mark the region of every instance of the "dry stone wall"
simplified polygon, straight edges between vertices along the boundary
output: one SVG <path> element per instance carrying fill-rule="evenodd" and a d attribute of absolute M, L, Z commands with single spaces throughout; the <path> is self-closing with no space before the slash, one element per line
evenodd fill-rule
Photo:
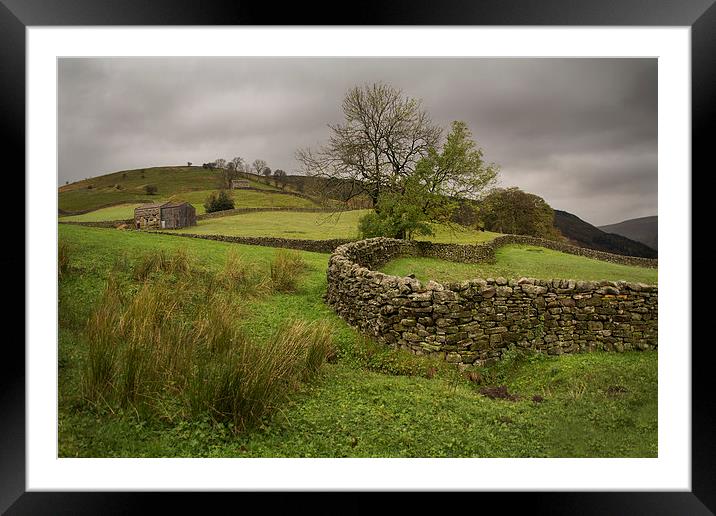
<path fill-rule="evenodd" d="M 275 237 L 248 237 L 221 235 L 180 233 L 159 231 L 152 231 L 151 234 L 159 234 L 175 236 L 210 240 L 243 244 L 282 248 L 288 248 L 307 251 L 326 253 L 330 253 L 339 246 L 351 241 L 341 239 L 325 240 L 288 239 Z"/>
<path fill-rule="evenodd" d="M 452 363 L 479 365 L 494 362 L 510 344 L 551 354 L 599 350 L 617 351 L 657 349 L 658 286 L 635 283 L 605 281 L 597 282 L 562 279 L 555 280 L 490 278 L 443 284 L 432 281 L 425 284 L 413 278 L 391 276 L 372 269 L 398 256 L 412 255 L 477 258 L 477 252 L 470 249 L 459 252 L 453 245 L 443 246 L 381 238 L 375 238 L 342 245 L 336 248 L 329 261 L 326 301 L 347 322 L 382 342 L 421 354 L 437 355 Z M 487 246 L 459 246 L 465 247 L 496 248 L 494 243 Z M 503 238 L 501 244 L 518 242 Z"/>

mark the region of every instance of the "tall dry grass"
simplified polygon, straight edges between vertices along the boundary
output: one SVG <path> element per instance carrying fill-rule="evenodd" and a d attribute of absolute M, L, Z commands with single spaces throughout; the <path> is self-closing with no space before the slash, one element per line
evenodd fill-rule
<path fill-rule="evenodd" d="M 162 250 L 155 250 L 144 254 L 140 258 L 134 265 L 133 272 L 134 279 L 141 281 L 146 280 L 152 273 L 159 272 L 163 272 L 171 274 L 188 274 L 194 269 L 195 265 L 194 260 L 185 249 L 180 248 L 172 253 Z"/>
<path fill-rule="evenodd" d="M 270 274 L 273 290 L 277 292 L 283 292 L 288 293 L 296 291 L 300 274 L 305 270 L 306 265 L 298 252 L 280 249 L 275 252 L 274 258 L 270 266 Z"/>
<path fill-rule="evenodd" d="M 289 322 L 277 330 L 266 342 L 253 341 L 240 332 L 238 324 L 242 313 L 241 296 L 231 289 L 213 287 L 207 299 L 190 295 L 197 289 L 196 278 L 189 276 L 178 281 L 164 281 L 158 276 L 148 276 L 138 289 L 127 288 L 127 296 L 115 276 L 110 276 L 102 298 L 93 311 L 87 324 L 88 354 L 82 373 L 85 399 L 97 404 L 130 408 L 140 414 L 162 417 L 171 412 L 176 417 L 198 417 L 207 414 L 216 420 L 231 422 L 238 431 L 249 428 L 270 414 L 300 382 L 312 379 L 333 351 L 333 337 L 326 323 Z M 182 267 L 166 265 L 174 257 L 162 256 L 163 264 L 142 269 L 172 270 L 181 275 Z"/>
<path fill-rule="evenodd" d="M 63 241 L 58 241 L 58 274 L 59 280 L 66 276 L 69 272 L 71 268 L 71 260 L 72 250 L 70 246 L 67 242 Z"/>
<path fill-rule="evenodd" d="M 218 277 L 226 289 L 249 295 L 263 295 L 269 293 L 271 289 L 271 281 L 268 275 L 260 268 L 259 264 L 249 261 L 233 248 L 227 254 L 226 260 L 223 269 L 218 273 Z"/>

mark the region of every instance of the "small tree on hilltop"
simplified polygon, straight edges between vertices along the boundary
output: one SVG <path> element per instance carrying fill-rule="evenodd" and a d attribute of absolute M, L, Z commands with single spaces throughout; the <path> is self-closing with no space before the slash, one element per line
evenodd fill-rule
<path fill-rule="evenodd" d="M 257 175 L 261 175 L 266 167 L 267 167 L 267 164 L 265 160 L 259 159 L 257 159 L 252 163 L 252 167 L 254 171 Z"/>

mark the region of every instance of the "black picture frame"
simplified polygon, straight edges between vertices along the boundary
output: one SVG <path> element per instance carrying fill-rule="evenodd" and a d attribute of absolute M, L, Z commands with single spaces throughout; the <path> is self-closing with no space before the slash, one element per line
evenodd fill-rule
<path fill-rule="evenodd" d="M 692 186 L 696 169 L 705 175 L 716 108 L 716 7 L 713 0 L 494 0 L 482 2 L 463 0 L 392 2 L 382 6 L 374 2 L 359 2 L 354 12 L 338 10 L 336 4 L 300 3 L 278 6 L 267 3 L 237 1 L 117 0 L 0 0 L 0 105 L 6 170 L 25 170 L 25 28 L 29 26 L 188 25 L 484 25 L 691 26 L 692 118 Z M 713 435 L 715 426 L 713 393 L 714 383 L 706 338 L 692 347 L 692 490 L 688 492 L 590 492 L 470 493 L 471 506 L 484 508 L 486 502 L 498 502 L 503 512 L 527 503 L 532 513 L 569 514 L 713 514 L 716 509 L 716 458 Z M 188 508 L 186 496 L 181 493 L 127 493 L 25 492 L 25 353 L 18 339 L 6 338 L 0 376 L 0 510 L 12 514 L 53 514 L 128 513 L 144 509 L 159 498 L 166 512 L 177 507 Z M 24 311 L 24 289 L 19 271 L 29 274 L 25 264 L 25 225 L 14 219 L 12 227 L 15 252 L 0 254 L 0 264 L 17 281 L 5 322 L 12 320 L 12 312 Z M 17 172 L 6 176 L 5 189 L 14 179 L 17 183 L 9 211 L 23 214 L 26 195 L 23 176 Z M 275 509 L 291 507 L 304 493 L 271 498 Z M 343 502 L 343 513 L 375 509 L 369 504 Z M 692 321 L 705 310 L 691 299 Z M 692 215 L 692 236 L 701 222 Z M 222 498 L 238 496 L 251 497 L 249 493 L 224 494 Z M 421 504 L 421 495 L 412 497 Z"/>

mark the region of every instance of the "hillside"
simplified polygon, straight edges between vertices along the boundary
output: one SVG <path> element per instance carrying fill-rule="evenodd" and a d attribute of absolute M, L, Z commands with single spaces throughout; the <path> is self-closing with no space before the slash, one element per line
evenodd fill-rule
<path fill-rule="evenodd" d="M 220 172 L 199 167 L 155 167 L 145 169 L 125 170 L 91 178 L 62 186 L 58 190 L 59 211 L 61 215 L 77 215 L 102 208 L 121 205 L 127 208 L 131 205 L 168 200 L 182 200 L 190 202 L 202 213 L 202 205 L 207 196 L 221 185 Z M 280 188 L 262 178 L 247 177 L 252 188 L 245 190 L 234 190 L 233 194 L 238 205 L 250 207 L 265 206 L 285 206 L 306 207 L 317 206 L 316 202 L 297 192 Z M 148 195 L 143 188 L 149 184 L 157 187 L 156 195 Z"/>
<path fill-rule="evenodd" d="M 623 236 L 635 241 L 640 242 L 658 251 L 658 216 L 644 217 L 626 220 L 618 223 L 598 227 L 603 231 Z"/>
<path fill-rule="evenodd" d="M 220 179 L 217 171 L 196 167 L 158 167 L 121 171 L 91 178 L 59 187 L 58 203 L 60 211 L 71 212 L 90 210 L 114 204 L 153 202 L 160 198 L 167 198 L 177 194 L 189 192 L 216 189 L 220 184 Z M 279 191 L 276 187 L 255 181 L 251 181 L 251 188 L 269 191 Z M 157 187 L 156 196 L 147 195 L 144 189 L 146 185 L 153 185 Z"/>
<path fill-rule="evenodd" d="M 657 251 L 646 245 L 617 234 L 607 233 L 581 219 L 573 214 L 559 210 L 554 210 L 555 215 L 554 220 L 555 227 L 571 242 L 575 245 L 618 254 L 649 258 L 657 258 Z"/>

